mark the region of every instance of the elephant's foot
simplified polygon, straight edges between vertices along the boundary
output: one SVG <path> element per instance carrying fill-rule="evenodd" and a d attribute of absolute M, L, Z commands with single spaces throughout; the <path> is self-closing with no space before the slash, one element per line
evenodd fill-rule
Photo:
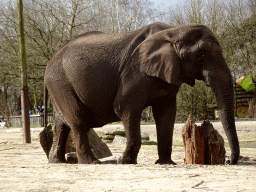
<path fill-rule="evenodd" d="M 78 160 L 78 164 L 102 164 L 102 162 L 98 160 Z"/>
<path fill-rule="evenodd" d="M 239 157 L 239 153 L 237 154 L 231 153 L 231 159 L 229 164 L 232 165 L 236 165 L 238 163 Z"/>
<path fill-rule="evenodd" d="M 99 160 L 97 160 L 92 163 L 94 164 L 101 164 L 103 163 Z"/>
<path fill-rule="evenodd" d="M 137 164 L 137 160 L 135 159 L 130 158 L 132 157 L 126 156 L 122 156 L 124 157 L 120 157 L 117 162 L 119 164 Z"/>
<path fill-rule="evenodd" d="M 65 159 L 61 158 L 49 158 L 48 163 L 67 163 L 67 161 Z"/>
<path fill-rule="evenodd" d="M 229 161 L 229 159 L 225 161 L 225 164 L 228 165 L 236 165 L 238 163 L 239 155 L 237 155 L 231 154 L 231 158 Z"/>
<path fill-rule="evenodd" d="M 58 155 L 57 150 L 52 149 L 50 152 L 49 156 L 48 163 L 67 163 L 66 158 L 65 160 L 65 155 L 63 153 L 59 153 Z"/>
<path fill-rule="evenodd" d="M 177 164 L 170 159 L 159 159 L 154 163 L 157 164 L 162 164 L 160 165 L 165 164 L 171 164 L 175 165 Z"/>
<path fill-rule="evenodd" d="M 77 154 L 78 160 L 78 164 L 101 164 L 101 161 L 97 159 L 94 155 L 91 154 L 91 155 L 86 154 L 80 155 Z"/>

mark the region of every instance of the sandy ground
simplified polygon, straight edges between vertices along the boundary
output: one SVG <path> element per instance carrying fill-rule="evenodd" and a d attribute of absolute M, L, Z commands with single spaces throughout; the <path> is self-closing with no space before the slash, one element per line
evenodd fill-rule
<path fill-rule="evenodd" d="M 184 150 L 182 144 L 181 131 L 183 124 L 175 124 L 173 155 L 173 159 L 178 165 L 155 165 L 154 163 L 157 158 L 157 146 L 142 146 L 138 158 L 138 165 L 103 164 L 99 165 L 49 164 L 45 155 L 39 143 L 38 137 L 39 131 L 35 131 L 31 132 L 32 140 L 32 144 L 23 144 L 23 139 L 22 132 L 0 132 L 0 191 L 98 191 L 103 191 L 107 192 L 120 191 L 184 191 L 254 191 L 256 190 L 256 146 L 249 146 L 255 148 L 247 148 L 246 141 L 256 141 L 256 121 L 251 121 L 247 122 L 236 122 L 240 142 L 246 145 L 241 148 L 241 154 L 244 158 L 236 166 L 226 165 L 211 166 L 201 165 L 187 165 L 183 163 L 184 155 Z M 155 125 L 142 125 L 141 131 L 149 134 L 152 141 L 156 140 Z M 108 144 L 114 156 L 118 158 L 124 150 L 125 146 Z M 216 122 L 214 126 L 226 140 L 225 134 L 221 128 L 221 124 Z M 231 155 L 228 147 L 226 147 L 227 155 Z"/>

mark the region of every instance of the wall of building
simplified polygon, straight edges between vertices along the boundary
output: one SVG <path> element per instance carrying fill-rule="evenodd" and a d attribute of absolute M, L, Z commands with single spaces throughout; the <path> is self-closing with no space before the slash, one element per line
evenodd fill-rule
<path fill-rule="evenodd" d="M 237 116 L 240 117 L 247 117 L 249 114 L 249 107 L 247 106 L 238 106 L 237 109 Z M 218 109 L 216 107 L 214 110 L 215 119 L 218 119 L 219 117 Z"/>

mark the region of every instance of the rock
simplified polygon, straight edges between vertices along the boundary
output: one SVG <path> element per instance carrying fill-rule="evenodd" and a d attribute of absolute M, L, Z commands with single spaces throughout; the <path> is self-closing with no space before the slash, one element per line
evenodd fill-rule
<path fill-rule="evenodd" d="M 141 133 L 141 140 L 149 140 L 149 135 L 146 133 Z"/>
<path fill-rule="evenodd" d="M 115 136 L 116 135 L 104 135 L 100 137 L 102 140 L 108 140 L 113 141 L 113 140 Z"/>
<path fill-rule="evenodd" d="M 197 126 L 192 118 L 191 114 L 182 130 L 182 135 L 185 151 L 185 157 L 184 162 L 187 164 L 213 164 L 211 165 L 220 164 L 224 164 L 225 162 L 225 154 L 224 141 L 222 137 L 218 132 L 219 131 L 215 130 L 209 120 L 205 120 L 201 125 L 202 126 Z"/>
<path fill-rule="evenodd" d="M 106 128 L 102 129 L 102 131 L 97 132 L 102 140 L 104 140 L 104 142 L 108 143 L 112 143 L 116 135 L 119 135 L 125 137 L 125 133 L 124 128 L 120 127 L 104 127 Z"/>
<path fill-rule="evenodd" d="M 105 157 L 107 158 L 98 159 L 100 160 L 102 164 L 117 164 L 117 157 L 113 156 L 109 156 L 111 157 Z"/>
<path fill-rule="evenodd" d="M 106 157 L 112 156 L 112 154 L 110 150 L 106 144 L 99 138 L 96 132 L 92 129 L 90 129 L 90 131 L 88 133 L 89 142 L 92 150 L 95 156 L 99 159 Z M 53 132 L 52 132 L 54 124 L 48 124 L 46 129 L 42 129 L 44 130 L 40 132 L 39 137 L 40 143 L 47 156 L 48 159 L 49 157 L 49 153 L 52 145 L 53 137 Z M 75 158 L 73 157 L 77 155 L 76 154 L 71 152 L 75 152 L 76 150 L 76 146 L 74 136 L 72 131 L 71 130 L 67 140 L 66 147 L 66 153 L 70 153 L 68 156 L 70 162 L 73 162 Z"/>
<path fill-rule="evenodd" d="M 105 127 L 102 131 L 103 134 L 108 135 L 115 135 L 113 136 L 118 135 L 125 136 L 125 132 L 123 128 L 119 127 Z"/>
<path fill-rule="evenodd" d="M 67 153 L 72 152 L 76 152 L 76 145 L 73 132 L 74 131 L 70 131 L 70 132 L 67 139 L 65 152 Z"/>
<path fill-rule="evenodd" d="M 125 131 L 123 131 L 119 130 L 121 131 L 116 130 L 118 131 L 114 131 L 111 133 L 105 135 L 116 135 L 125 136 L 125 134 L 126 136 Z"/>
<path fill-rule="evenodd" d="M 92 150 L 93 148 L 94 155 L 99 159 L 106 157 L 112 156 L 112 154 L 109 148 L 98 136 L 96 132 L 92 129 L 90 129 L 90 131 L 88 133 L 89 142 L 91 147 Z"/>
<path fill-rule="evenodd" d="M 77 152 L 69 152 L 71 153 L 66 153 L 65 156 L 67 163 L 76 164 L 78 163 L 78 159 L 76 153 Z"/>
<path fill-rule="evenodd" d="M 116 135 L 113 141 L 114 144 L 126 144 L 127 140 L 126 138 L 118 135 Z"/>
<path fill-rule="evenodd" d="M 116 135 L 124 137 L 126 136 L 124 129 L 125 128 L 119 127 L 106 127 L 101 131 L 97 132 L 102 140 L 104 140 L 104 142 L 108 143 L 112 143 L 112 142 L 114 139 Z M 149 140 L 149 135 L 146 133 L 141 133 L 141 137 L 142 141 L 147 140 Z M 118 142 L 120 141 L 116 141 L 114 142 Z"/>
<path fill-rule="evenodd" d="M 67 153 L 66 152 L 65 157 L 68 163 L 73 164 L 77 164 L 78 162 L 77 155 L 76 157 L 76 152 L 69 152 L 71 153 Z M 100 160 L 102 164 L 117 164 L 117 158 L 114 156 L 109 156 L 111 157 L 107 157 L 99 159 Z"/>

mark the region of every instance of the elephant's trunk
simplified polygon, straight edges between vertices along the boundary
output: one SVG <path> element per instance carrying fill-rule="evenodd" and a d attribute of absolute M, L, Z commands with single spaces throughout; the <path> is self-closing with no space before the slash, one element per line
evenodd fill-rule
<path fill-rule="evenodd" d="M 217 102 L 219 113 L 219 115 L 224 129 L 228 139 L 231 151 L 231 160 L 230 164 L 237 164 L 240 152 L 238 137 L 237 136 L 235 123 L 234 118 L 234 105 L 233 96 L 233 91 L 229 91 L 232 92 L 232 93 L 226 93 L 222 91 L 219 94 L 217 90 L 216 95 Z"/>
<path fill-rule="evenodd" d="M 240 152 L 238 137 L 237 136 L 235 123 L 234 118 L 234 97 L 233 86 L 232 77 L 230 72 L 226 65 L 224 66 L 226 67 L 221 67 L 217 69 L 219 71 L 208 70 L 204 70 L 203 72 L 206 82 L 213 90 L 215 94 L 217 102 L 219 114 L 222 124 L 229 142 L 230 147 L 231 151 L 231 159 L 230 164 L 237 164 L 239 158 Z"/>

